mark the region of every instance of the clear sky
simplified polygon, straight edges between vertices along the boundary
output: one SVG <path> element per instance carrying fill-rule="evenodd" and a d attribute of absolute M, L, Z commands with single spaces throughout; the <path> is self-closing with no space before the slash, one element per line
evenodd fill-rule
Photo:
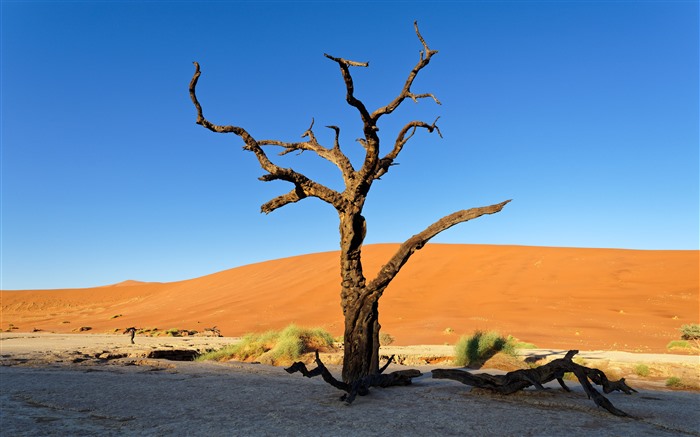
<path fill-rule="evenodd" d="M 361 126 L 355 110 L 344 103 L 345 91 L 337 65 L 322 54 L 371 63 L 369 69 L 353 69 L 357 95 L 372 110 L 394 99 L 422 49 L 411 24 L 416 20 L 430 47 L 440 51 L 415 82 L 414 92 L 433 92 L 444 104 L 408 102 L 380 125 L 386 152 L 400 127 L 411 119 L 439 120 L 444 139 L 420 131 L 409 143 L 393 169 L 372 187 L 366 206 L 367 243 L 403 241 L 449 212 L 514 199 L 501 213 L 459 225 L 434 238 L 435 242 L 642 249 L 699 249 L 698 1 L 348 2 L 2 1 L 2 289 L 89 287 L 127 280 L 168 281 L 187 279 L 254 262 L 339 248 L 336 211 L 314 198 L 263 215 L 259 205 L 292 189 L 285 182 L 259 182 L 262 169 L 236 136 L 215 134 L 197 125 L 187 89 L 197 60 L 203 68 L 197 95 L 212 123 L 241 125 L 257 138 L 297 141 L 315 117 L 317 136 L 329 146 L 333 135 L 324 125 L 341 126 L 341 146 L 359 164 Z M 281 163 L 339 189 L 338 168 L 307 154 L 286 156 Z"/>

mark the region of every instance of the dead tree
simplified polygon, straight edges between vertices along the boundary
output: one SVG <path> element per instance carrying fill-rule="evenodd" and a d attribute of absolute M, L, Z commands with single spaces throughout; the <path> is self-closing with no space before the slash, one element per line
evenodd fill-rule
<path fill-rule="evenodd" d="M 399 130 L 389 152 L 381 155 L 378 123 L 381 118 L 392 113 L 407 99 L 417 102 L 427 98 L 440 105 L 439 100 L 431 93 L 414 93 L 412 86 L 419 72 L 427 66 L 437 51 L 430 49 L 414 22 L 415 32 L 422 47 L 418 61 L 408 75 L 399 94 L 387 104 L 371 112 L 356 95 L 350 69 L 354 67 L 368 67 L 368 63 L 357 62 L 324 54 L 327 58 L 338 65 L 345 87 L 347 103 L 356 110 L 363 124 L 362 137 L 357 140 L 364 149 L 364 161 L 360 169 L 354 168 L 349 158 L 341 149 L 339 138 L 340 128 L 336 126 L 326 126 L 335 131 L 334 144 L 328 147 L 321 145 L 313 131 L 314 123 L 302 133 L 302 142 L 288 142 L 271 139 L 257 139 L 243 127 L 232 125 L 217 125 L 205 118 L 195 91 L 201 73 L 199 64 L 195 62 L 195 72 L 189 86 L 190 95 L 197 112 L 196 123 L 216 133 L 230 133 L 239 137 L 244 143 L 243 149 L 254 154 L 265 173 L 259 179 L 264 182 L 282 180 L 293 184 L 292 190 L 263 204 L 260 212 L 268 213 L 308 197 L 315 197 L 333 206 L 339 215 L 340 249 L 341 304 L 344 317 L 344 357 L 342 375 L 343 382 L 349 384 L 379 373 L 379 337 L 378 302 L 386 288 L 415 251 L 420 249 L 433 237 L 452 226 L 485 215 L 499 212 L 508 202 L 458 211 L 442 218 L 402 243 L 397 251 L 386 263 L 375 278 L 368 281 L 363 272 L 361 256 L 366 230 L 366 223 L 362 213 L 366 198 L 373 183 L 388 172 L 407 143 L 419 129 L 440 135 L 437 122 L 409 121 Z M 312 152 L 333 164 L 340 170 L 344 183 L 344 192 L 337 191 L 321 184 L 294 169 L 282 167 L 272 162 L 265 150 L 270 146 L 281 148 L 280 155 L 296 152 Z"/>
<path fill-rule="evenodd" d="M 629 394 L 637 391 L 627 385 L 624 378 L 617 381 L 610 381 L 602 371 L 586 367 L 573 362 L 572 358 L 580 351 L 576 350 L 570 350 L 565 357 L 532 369 L 523 369 L 510 372 L 504 375 L 492 375 L 485 373 L 472 373 L 458 369 L 436 369 L 432 371 L 433 378 L 442 379 L 452 379 L 471 386 L 489 390 L 504 395 L 508 395 L 532 386 L 539 390 L 544 390 L 543 385 L 556 379 L 562 388 L 566 391 L 570 391 L 563 379 L 565 373 L 570 372 L 574 374 L 584 389 L 589 398 L 592 398 L 597 405 L 618 416 L 628 416 L 626 413 L 614 407 L 610 401 L 593 387 L 590 381 L 603 387 L 603 391 L 607 394 L 617 390 Z"/>
<path fill-rule="evenodd" d="M 131 344 L 135 344 L 134 339 L 136 331 L 136 328 L 134 327 L 129 327 L 122 333 L 125 334 L 129 333 L 130 335 L 130 340 Z"/>

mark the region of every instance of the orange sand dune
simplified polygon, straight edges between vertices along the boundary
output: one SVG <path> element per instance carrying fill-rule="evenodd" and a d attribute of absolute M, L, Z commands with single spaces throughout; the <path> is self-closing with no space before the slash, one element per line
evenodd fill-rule
<path fill-rule="evenodd" d="M 699 322 L 699 285 L 700 251 L 650 251 L 503 246 L 429 244 L 414 255 L 383 295 L 379 306 L 383 331 L 391 334 L 399 345 L 454 343 L 460 334 L 495 329 L 542 347 L 664 352 L 667 342 L 678 338 L 680 325 Z M 171 283 L 142 283 L 130 280 L 111 287 L 57 290 L 0 291 L 3 330 L 11 323 L 22 331 L 37 329 L 67 333 L 87 325 L 96 333 L 131 327 L 199 330 L 216 325 L 227 336 L 282 327 L 292 322 L 304 326 L 323 326 L 335 335 L 342 335 L 343 320 L 339 302 L 339 263 L 337 251 L 275 260 L 236 268 L 195 279 Z M 393 244 L 370 245 L 364 248 L 365 273 L 370 279 L 399 246 Z"/>

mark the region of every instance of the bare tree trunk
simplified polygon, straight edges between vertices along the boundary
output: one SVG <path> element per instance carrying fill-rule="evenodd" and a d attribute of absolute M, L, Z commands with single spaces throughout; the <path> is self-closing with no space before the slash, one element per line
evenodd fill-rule
<path fill-rule="evenodd" d="M 350 383 L 378 372 L 379 366 L 379 341 L 378 304 L 377 299 L 366 286 L 361 260 L 361 250 L 366 232 L 366 225 L 364 217 L 357 211 L 339 214 L 340 222 L 341 250 L 341 276 L 342 280 L 341 303 L 345 321 L 344 334 L 344 359 L 342 376 L 343 382 Z"/>
<path fill-rule="evenodd" d="M 378 303 L 376 299 L 363 298 L 346 307 L 344 339 L 344 356 L 342 376 L 343 380 L 349 383 L 379 372 L 379 334 L 380 326 L 378 320 Z"/>

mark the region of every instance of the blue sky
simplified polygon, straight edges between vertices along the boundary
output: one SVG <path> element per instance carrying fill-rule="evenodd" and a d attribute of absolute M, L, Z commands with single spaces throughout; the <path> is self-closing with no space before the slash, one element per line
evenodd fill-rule
<path fill-rule="evenodd" d="M 311 198 L 263 216 L 259 205 L 292 188 L 284 183 L 257 181 L 263 173 L 253 155 L 243 151 L 238 137 L 214 134 L 195 124 L 195 113 L 187 91 L 195 59 L 203 66 L 198 95 L 211 122 L 243 126 L 257 138 L 296 141 L 315 117 L 317 137 L 328 146 L 332 140 L 331 124 L 341 126 L 341 145 L 357 163 L 361 156 L 359 117 L 345 102 L 343 84 L 336 64 L 323 57 L 323 53 L 369 63 L 368 69 L 353 69 L 357 94 L 371 110 L 387 103 L 397 95 L 421 48 L 412 28 L 414 19 L 436 55 L 414 84 L 414 92 L 433 92 L 444 104 L 407 102 L 380 125 L 386 151 L 401 126 L 414 118 L 431 122 L 438 116 L 444 139 L 421 132 L 414 137 L 389 173 L 374 185 L 364 210 L 368 223 L 367 243 L 402 241 L 451 211 L 514 199 L 501 213 L 456 226 L 437 237 L 435 242 L 642 249 L 698 249 L 699 198 L 698 77 L 698 3 L 694 1 L 626 2 L 250 2 L 2 1 L 2 289 L 89 287 L 127 280 L 170 281 L 186 279 L 254 262 L 338 248 L 337 216 L 331 207 Z M 338 189 L 340 180 L 337 168 L 306 153 L 287 156 L 280 162 Z"/>

